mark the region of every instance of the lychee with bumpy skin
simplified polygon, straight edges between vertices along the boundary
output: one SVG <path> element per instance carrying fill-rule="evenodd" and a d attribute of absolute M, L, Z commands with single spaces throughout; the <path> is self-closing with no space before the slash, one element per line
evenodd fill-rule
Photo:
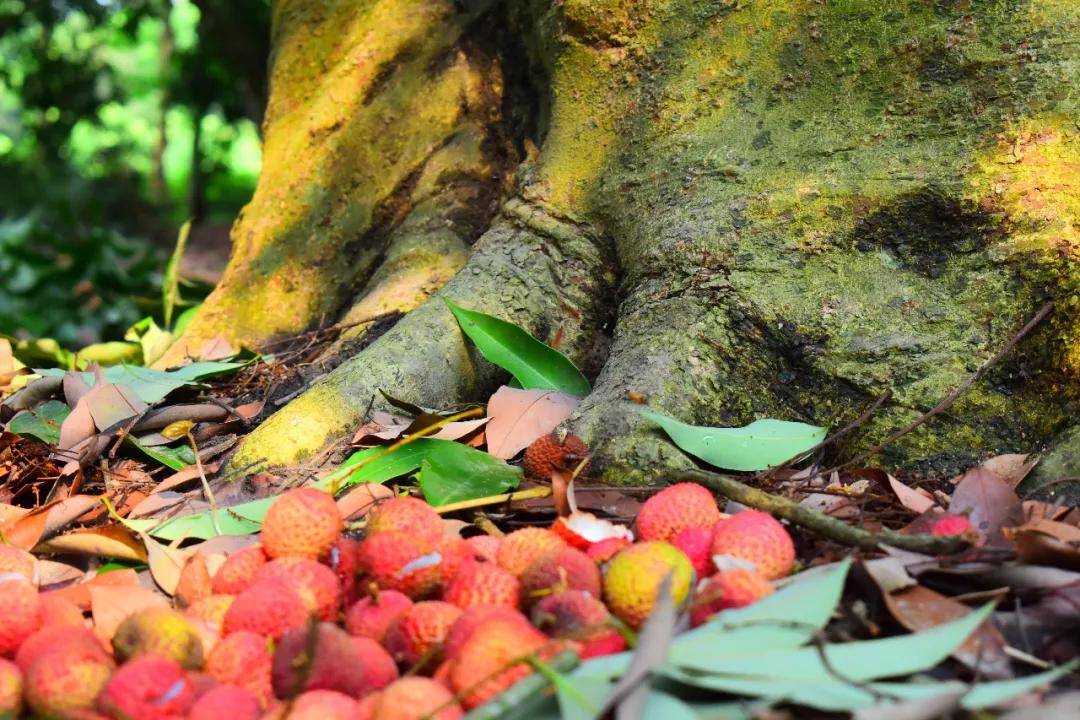
<path fill-rule="evenodd" d="M 310 614 L 295 586 L 282 580 L 266 580 L 250 587 L 237 596 L 225 614 L 224 630 L 227 635 L 240 630 L 246 630 L 277 639 L 290 629 L 301 627 L 307 623 Z"/>
<path fill-rule="evenodd" d="M 269 561 L 261 545 L 255 545 L 230 554 L 214 575 L 211 582 L 212 592 L 216 594 L 227 594 L 234 595 L 238 594 L 254 583 L 262 567 Z"/>
<path fill-rule="evenodd" d="M 38 658 L 54 651 L 64 651 L 69 646 L 81 646 L 87 649 L 97 651 L 105 661 L 110 659 L 105 648 L 91 629 L 84 627 L 59 626 L 41 627 L 23 642 L 15 656 L 15 663 L 24 674 Z"/>
<path fill-rule="evenodd" d="M 975 531 L 969 520 L 965 515 L 945 514 L 934 522 L 931 528 L 931 533 L 938 536 L 956 536 Z"/>
<path fill-rule="evenodd" d="M 531 627 L 528 618 L 518 610 L 495 606 L 476 606 L 467 609 L 451 628 L 443 645 L 445 657 L 450 660 L 456 659 L 474 631 L 478 628 L 490 622 L 504 622 L 521 624 L 527 627 Z"/>
<path fill-rule="evenodd" d="M 120 667 L 109 679 L 97 699 L 97 706 L 100 711 L 119 720 L 173 720 L 186 714 L 195 699 L 195 689 L 181 666 L 173 660 L 149 655 L 136 658 Z"/>
<path fill-rule="evenodd" d="M 717 503 L 711 492 L 702 486 L 695 483 L 686 482 L 670 486 L 649 498 L 641 507 L 636 520 L 636 525 L 640 539 L 646 541 L 659 540 L 669 542 L 681 531 L 691 527 L 713 528 L 721 518 Z"/>
<path fill-rule="evenodd" d="M 578 642 L 579 656 L 583 659 L 620 652 L 626 649 L 625 637 L 612 625 L 613 621 L 605 605 L 594 596 L 577 589 L 544 597 L 533 607 L 532 620 L 534 625 L 551 637 Z"/>
<path fill-rule="evenodd" d="M 523 468 L 528 477 L 543 480 L 549 480 L 555 471 L 573 472 L 582 461 L 588 457 L 588 448 L 582 440 L 575 435 L 567 435 L 562 440 L 557 433 L 550 433 L 537 439 L 526 448 L 523 460 Z M 579 475 L 587 475 L 588 463 L 586 462 Z"/>
<path fill-rule="evenodd" d="M 731 568 L 717 573 L 703 582 L 699 587 L 692 602 L 690 616 L 692 626 L 697 627 L 721 611 L 746 606 L 771 594 L 774 590 L 768 580 L 757 571 L 740 568 Z"/>
<path fill-rule="evenodd" d="M 13 657 L 22 642 L 41 626 L 40 600 L 37 588 L 21 574 L 11 573 L 0 577 L 0 653 L 0 657 Z"/>
<path fill-rule="evenodd" d="M 100 649 L 74 644 L 61 651 L 45 652 L 30 665 L 24 676 L 24 697 L 30 709 L 42 717 L 66 717 L 93 707 L 95 700 L 113 672 L 113 664 Z"/>
<path fill-rule="evenodd" d="M 263 705 L 269 702 L 273 696 L 271 676 L 272 668 L 272 658 L 267 638 L 251 631 L 239 631 L 226 636 L 213 647 L 207 658 L 204 670 L 218 682 L 242 687 L 249 692 Z"/>
<path fill-rule="evenodd" d="M 795 559 L 795 550 L 793 542 L 787 531 L 777 520 L 767 513 L 755 510 L 746 510 L 723 520 L 716 525 L 713 538 L 712 551 L 713 555 L 729 556 L 752 563 L 765 578 L 773 581 L 789 574 L 793 568 Z"/>
<path fill-rule="evenodd" d="M 41 593 L 39 596 L 41 620 L 42 627 L 55 626 L 81 627 L 85 625 L 85 620 L 82 610 L 73 602 L 53 593 Z"/>
<path fill-rule="evenodd" d="M 261 708 L 258 699 L 248 691 L 236 685 L 223 684 L 215 687 L 200 696 L 194 703 L 188 713 L 187 720 L 258 720 L 261 714 Z"/>
<path fill-rule="evenodd" d="M 225 615 L 235 599 L 234 595 L 218 594 L 214 594 L 190 604 L 184 612 L 187 617 L 200 621 L 220 635 L 223 631 Z"/>
<path fill-rule="evenodd" d="M 318 559 L 326 555 L 339 540 L 344 525 L 342 516 L 332 496 L 327 492 L 314 488 L 295 488 L 281 495 L 267 510 L 261 528 L 261 539 L 264 551 L 271 558 L 294 556 Z"/>
<path fill-rule="evenodd" d="M 271 712 L 264 715 L 263 720 L 355 720 L 360 707 L 356 700 L 340 692 L 328 690 L 311 690 L 300 695 L 290 704 L 283 704 Z"/>
<path fill-rule="evenodd" d="M 464 694 L 462 704 L 467 709 L 471 709 L 485 702 L 506 689 L 533 671 L 527 660 L 529 655 L 537 653 L 548 644 L 547 637 L 529 625 L 513 621 L 490 620 L 475 629 L 460 649 L 450 669 L 451 684 L 455 693 Z"/>
<path fill-rule="evenodd" d="M 23 688 L 22 673 L 14 663 L 8 660 L 0 659 L 0 718 L 18 718 L 22 705 L 22 696 Z"/>
<path fill-rule="evenodd" d="M 282 557 L 274 560 L 266 564 L 259 573 L 257 582 L 270 579 L 278 579 L 294 585 L 309 612 L 323 620 L 336 619 L 342 599 L 341 583 L 337 575 L 329 567 L 309 558 L 299 557 Z"/>
<path fill-rule="evenodd" d="M 38 563 L 35 556 L 23 549 L 0 543 L 0 575 L 12 573 L 21 575 L 36 587 L 38 583 Z"/>
<path fill-rule="evenodd" d="M 695 526 L 687 528 L 679 532 L 671 542 L 676 547 L 685 553 L 690 560 L 693 566 L 698 578 L 704 578 L 711 574 L 713 569 L 712 550 L 712 544 L 713 532 L 711 528 L 707 528 Z"/>
<path fill-rule="evenodd" d="M 360 542 L 349 537 L 342 537 L 331 550 L 325 560 L 326 564 L 337 576 L 341 584 L 342 597 L 346 603 L 351 602 L 354 598 L 357 577 L 358 563 L 357 558 Z"/>
<path fill-rule="evenodd" d="M 397 678 L 397 672 L 393 661 L 385 650 L 369 639 L 355 638 L 331 623 L 319 623 L 315 625 L 288 632 L 277 645 L 273 656 L 272 676 L 275 695 L 283 700 L 307 691 L 321 689 L 338 691 L 355 698 L 383 687 Z"/>
<path fill-rule="evenodd" d="M 369 514 L 366 527 L 366 533 L 369 537 L 380 533 L 391 532 L 409 535 L 419 540 L 435 544 L 441 543 L 445 536 L 445 525 L 440 515 L 425 501 L 406 496 L 392 498 L 378 504 Z"/>
<path fill-rule="evenodd" d="M 596 563 L 580 550 L 570 547 L 566 547 L 534 562 L 523 574 L 521 580 L 522 606 L 531 607 L 534 602 L 553 593 L 568 590 L 582 590 L 598 598 L 602 592 L 601 575 Z"/>
<path fill-rule="evenodd" d="M 693 568 L 686 555 L 669 543 L 658 541 L 648 541 L 629 546 L 613 558 L 607 567 L 603 578 L 604 596 L 611 612 L 632 628 L 639 629 L 656 605 L 661 586 L 666 576 L 670 576 L 669 590 L 675 605 L 681 604 L 688 595 L 693 577 Z"/>
<path fill-rule="evenodd" d="M 385 689 L 380 695 L 372 716 L 373 720 L 457 720 L 462 717 L 462 710 L 449 690 L 441 684 L 429 678 L 417 677 L 409 677 L 397 681 Z"/>
<path fill-rule="evenodd" d="M 381 692 L 377 692 L 366 695 L 358 701 L 358 710 L 354 720 L 373 720 L 376 709 L 381 698 Z"/>
<path fill-rule="evenodd" d="M 186 669 L 193 670 L 200 669 L 203 664 L 203 646 L 197 630 L 190 621 L 178 612 L 169 608 L 147 608 L 128 615 L 118 626 L 112 640 L 114 654 L 120 662 L 143 655 L 154 655 L 176 661 Z"/>
<path fill-rule="evenodd" d="M 536 527 L 527 527 L 508 534 L 503 538 L 498 551 L 497 558 L 499 565 L 518 577 L 535 561 L 546 555 L 566 547 L 565 541 L 557 535 L 549 530 Z"/>
<path fill-rule="evenodd" d="M 490 605 L 517 608 L 521 585 L 514 575 L 494 563 L 473 560 L 465 563 L 444 591 L 443 597 L 445 601 L 462 608 L 466 608 L 478 605 Z"/>
<path fill-rule="evenodd" d="M 470 546 L 476 556 L 491 562 L 497 562 L 497 555 L 501 542 L 500 538 L 490 535 L 485 534 L 466 538 L 465 542 Z"/>
<path fill-rule="evenodd" d="M 423 662 L 425 667 L 434 667 L 442 657 L 442 646 L 452 626 L 462 614 L 462 609 L 447 602 L 439 601 L 426 601 L 417 603 L 403 613 L 387 630 L 383 643 L 395 660 L 408 667 Z"/>
<path fill-rule="evenodd" d="M 441 568 L 442 556 L 437 547 L 414 537 L 393 532 L 383 532 L 368 537 L 362 542 L 358 556 L 358 565 L 382 590 L 398 590 L 414 600 L 419 600 L 433 595 L 439 590 L 442 580 Z"/>
<path fill-rule="evenodd" d="M 621 537 L 613 537 L 595 543 L 589 546 L 585 553 L 597 564 L 605 564 L 626 547 L 631 544 L 631 541 Z"/>
<path fill-rule="evenodd" d="M 371 638 L 377 642 L 382 642 L 388 628 L 400 615 L 413 605 L 412 599 L 400 592 L 391 590 L 377 591 L 374 594 L 361 598 L 348 609 L 345 618 L 345 626 L 348 632 L 354 636 Z"/>

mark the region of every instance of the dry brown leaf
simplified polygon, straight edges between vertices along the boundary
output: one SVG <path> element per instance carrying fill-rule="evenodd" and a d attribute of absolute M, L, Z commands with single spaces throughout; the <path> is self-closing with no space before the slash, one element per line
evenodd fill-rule
<path fill-rule="evenodd" d="M 169 490 L 201 477 L 197 465 L 190 465 L 165 478 L 152 490 L 151 494 L 158 493 Z M 218 471 L 219 463 L 212 463 L 202 466 L 206 476 L 210 476 Z"/>
<path fill-rule="evenodd" d="M 1056 535 L 1030 528 L 1005 529 L 1005 535 L 1013 541 L 1020 560 L 1031 565 L 1048 566 L 1073 571 L 1080 571 L 1080 540 L 1063 540 Z M 1070 526 L 1062 526 L 1076 533 L 1080 532 Z"/>
<path fill-rule="evenodd" d="M 54 596 L 61 597 L 74 603 L 84 610 L 90 609 L 90 599 L 89 588 L 93 586 L 114 586 L 127 587 L 138 586 L 139 582 L 137 573 L 131 569 L 120 569 L 98 574 L 88 574 L 86 581 L 53 591 L 51 591 Z"/>
<path fill-rule="evenodd" d="M 859 513 L 859 507 L 849 498 L 823 493 L 811 493 L 801 500 L 799 504 L 833 517 L 842 518 L 850 518 L 857 517 Z"/>
<path fill-rule="evenodd" d="M 48 519 L 48 505 L 29 512 L 16 520 L 8 527 L 4 529 L 4 538 L 8 544 L 26 550 L 32 550 L 38 543 L 43 535 Z"/>
<path fill-rule="evenodd" d="M 141 610 L 157 607 L 167 607 L 169 603 L 166 597 L 160 593 L 145 587 L 127 585 L 119 586 L 92 584 L 88 588 L 95 633 L 104 640 L 110 641 L 119 625 L 128 615 Z"/>
<path fill-rule="evenodd" d="M 489 399 L 487 411 L 490 421 L 486 429 L 489 453 L 501 459 L 510 459 L 538 438 L 551 432 L 571 415 L 581 401 L 580 397 L 561 392 L 537 389 L 524 390 L 502 386 Z"/>
<path fill-rule="evenodd" d="M 412 422 L 404 422 L 387 426 L 383 426 L 373 423 L 367 423 L 356 432 L 350 443 L 357 446 L 374 445 L 399 439 L 407 429 L 412 426 Z M 474 420 L 452 422 L 442 427 L 436 433 L 426 436 L 433 439 L 459 440 L 476 432 L 489 422 L 489 418 L 482 418 Z"/>
<path fill-rule="evenodd" d="M 91 387 L 86 381 L 82 372 L 70 371 L 65 373 L 62 379 L 62 389 L 65 401 L 69 407 L 74 408 L 82 398 L 90 392 Z"/>
<path fill-rule="evenodd" d="M 365 483 L 357 486 L 337 499 L 336 503 L 343 517 L 348 520 L 356 520 L 364 517 L 380 502 L 392 498 L 394 494 L 393 490 L 380 484 L 370 483 Z"/>
<path fill-rule="evenodd" d="M 66 585 L 83 579 L 85 575 L 84 571 L 68 564 L 50 560 L 38 560 L 39 586 L 43 591 L 53 586 Z"/>
<path fill-rule="evenodd" d="M 167 594 L 171 596 L 175 593 L 183 569 L 187 563 L 190 552 L 170 547 L 158 542 L 145 533 L 139 535 L 146 549 L 147 561 L 151 575 L 155 583 Z"/>
<path fill-rule="evenodd" d="M 234 356 L 238 353 L 238 349 L 232 345 L 224 336 L 218 335 L 206 341 L 200 349 L 193 357 L 198 360 L 209 361 L 228 359 Z"/>
<path fill-rule="evenodd" d="M 1033 500 L 1024 500 L 1022 503 L 1024 515 L 1028 522 L 1039 519 L 1053 520 L 1058 521 L 1063 520 L 1070 510 L 1068 506 L 1058 504 L 1054 504 Z"/>
<path fill-rule="evenodd" d="M 6 536 L 11 526 L 17 521 L 31 512 L 30 509 L 5 503 L 0 503 L 0 533 Z"/>
<path fill-rule="evenodd" d="M 954 490 L 950 507 L 950 513 L 967 515 L 973 527 L 979 535 L 982 543 L 999 546 L 1009 545 L 1001 531 L 1003 527 L 1018 526 L 1024 522 L 1023 506 L 1020 499 L 1012 488 L 995 473 L 977 466 L 964 474 Z"/>
<path fill-rule="evenodd" d="M 99 497 L 88 495 L 73 495 L 50 506 L 48 511 L 46 520 L 41 537 L 49 537 L 55 534 L 74 521 L 94 510 L 102 508 L 102 504 Z"/>
<path fill-rule="evenodd" d="M 127 385 L 107 383 L 100 376 L 96 383 L 80 402 L 84 402 L 97 428 L 103 431 L 145 413 L 150 407 Z"/>
<path fill-rule="evenodd" d="M 552 498 L 556 512 L 559 517 L 567 517 L 575 508 L 571 507 L 570 493 L 572 492 L 571 484 L 571 480 L 572 473 L 559 471 L 557 470 L 552 472 L 551 480 L 552 492 Z"/>
<path fill-rule="evenodd" d="M 989 459 L 982 463 L 981 467 L 991 471 L 1000 477 L 1006 484 L 1015 489 L 1039 462 L 1040 458 L 1029 459 L 1030 454 L 1004 454 Z"/>
<path fill-rule="evenodd" d="M 887 479 L 891 488 L 904 507 L 917 513 L 923 513 L 937 506 L 932 494 L 921 488 L 913 488 L 896 479 L 892 475 L 888 475 Z"/>
<path fill-rule="evenodd" d="M 146 549 L 140 540 L 125 528 L 119 525 L 110 525 L 98 528 L 79 530 L 52 538 L 41 543 L 34 549 L 39 552 L 70 553 L 142 562 L 147 562 Z"/>
<path fill-rule="evenodd" d="M 173 595 L 179 607 L 186 607 L 212 594 L 211 577 L 206 558 L 202 553 L 194 552 L 187 559 L 180 573 Z"/>
<path fill-rule="evenodd" d="M 61 451 L 72 451 L 84 444 L 98 432 L 92 416 L 87 405 L 87 399 L 83 396 L 61 424 L 60 431 L 60 437 L 56 447 Z M 63 455 L 66 459 L 71 457 L 71 453 Z"/>

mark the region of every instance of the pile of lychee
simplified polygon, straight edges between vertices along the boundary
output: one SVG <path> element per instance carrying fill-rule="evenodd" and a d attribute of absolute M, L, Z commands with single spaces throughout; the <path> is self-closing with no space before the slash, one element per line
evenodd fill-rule
<path fill-rule="evenodd" d="M 644 502 L 636 521 L 637 542 L 629 530 L 577 511 L 548 528 L 528 527 L 502 535 L 463 537 L 422 500 L 402 495 L 381 503 L 368 516 L 362 539 L 343 536 L 343 518 L 330 494 L 309 487 L 285 492 L 266 513 L 259 544 L 232 553 L 212 576 L 204 592 L 184 607 L 146 609 L 127 616 L 107 641 L 88 625 L 77 605 L 37 590 L 33 555 L 0 545 L 0 718 L 28 711 L 40 717 L 126 720 L 291 718 L 295 720 L 457 718 L 497 695 L 551 659 L 571 650 L 584 658 L 624 651 L 650 614 L 664 585 L 696 626 L 723 610 L 748 605 L 773 591 L 770 582 L 791 572 L 796 557 L 792 541 L 782 525 L 766 513 L 749 510 L 725 517 L 706 488 L 685 482 L 665 489 Z"/>

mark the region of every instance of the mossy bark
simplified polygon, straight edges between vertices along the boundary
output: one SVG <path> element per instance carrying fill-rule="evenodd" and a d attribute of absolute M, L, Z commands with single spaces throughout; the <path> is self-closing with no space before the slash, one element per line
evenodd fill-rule
<path fill-rule="evenodd" d="M 1055 314 L 943 416 L 887 449 L 883 462 L 946 473 L 992 452 L 1033 450 L 1067 428 L 1076 408 L 1080 354 L 1076 325 L 1080 202 L 1080 152 L 1076 123 L 1078 7 L 1068 0 L 964 3 L 841 1 L 718 2 L 714 0 L 509 0 L 503 25 L 525 48 L 539 103 L 539 150 L 518 167 L 512 196 L 443 293 L 463 304 L 519 322 L 543 339 L 559 338 L 574 359 L 594 358 L 615 318 L 609 353 L 592 391 L 568 425 L 589 442 L 603 478 L 616 482 L 654 481 L 687 461 L 638 415 L 632 397 L 691 423 L 735 426 L 766 416 L 838 426 L 889 388 L 894 398 L 844 449 L 865 446 L 930 408 L 995 352 L 1045 300 L 1057 300 Z M 240 453 L 242 461 L 292 462 L 356 425 L 378 388 L 427 406 L 482 399 L 504 377 L 469 349 L 439 299 L 432 299 L 251 435 Z M 418 118 L 413 131 L 445 137 L 447 124 Z M 418 89 L 405 71 L 393 84 L 399 98 Z M 314 320 L 310 311 L 273 328 L 278 333 Z M 447 38 L 457 26 L 444 16 L 434 23 Z M 357 145 L 373 127 L 354 123 Z M 207 313 L 207 327 L 220 329 L 220 318 Z"/>

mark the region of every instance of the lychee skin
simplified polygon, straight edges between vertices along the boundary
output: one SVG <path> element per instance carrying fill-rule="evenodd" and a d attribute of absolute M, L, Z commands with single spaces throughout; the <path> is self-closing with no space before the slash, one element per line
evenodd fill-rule
<path fill-rule="evenodd" d="M 99 648 L 90 648 L 77 643 L 55 651 L 44 653 L 31 664 L 24 677 L 24 697 L 31 711 L 45 717 L 64 717 L 92 708 L 97 697 L 113 672 L 113 664 Z"/>
<path fill-rule="evenodd" d="M 461 703 L 467 709 L 471 709 L 487 701 L 532 672 L 532 668 L 525 660 L 526 656 L 540 651 L 548 642 L 546 637 L 532 626 L 513 621 L 498 621 L 492 620 L 476 628 L 461 648 L 450 670 L 452 689 L 457 693 L 466 693 Z"/>
<path fill-rule="evenodd" d="M 396 661 L 406 666 L 412 666 L 422 661 L 433 668 L 441 657 L 442 647 L 451 628 L 462 614 L 462 609 L 447 602 L 437 601 L 425 601 L 416 604 L 403 613 L 389 628 L 384 639 L 384 645 Z"/>
<path fill-rule="evenodd" d="M 249 631 L 238 631 L 227 636 L 217 643 L 210 652 L 205 664 L 204 671 L 220 683 L 235 685 L 244 689 L 257 699 L 260 704 L 264 706 L 272 699 L 273 694 L 271 677 L 272 669 L 272 658 L 266 637 Z"/>
<path fill-rule="evenodd" d="M 630 539 L 618 537 L 613 537 L 591 544 L 585 553 L 596 563 L 601 564 L 608 562 L 623 549 L 631 544 Z"/>
<path fill-rule="evenodd" d="M 201 622 L 219 634 L 223 631 L 225 616 L 235 599 L 234 595 L 218 594 L 213 594 L 189 605 L 184 611 L 185 616 Z"/>
<path fill-rule="evenodd" d="M 306 627 L 288 632 L 277 645 L 273 656 L 272 675 L 275 695 L 283 700 L 311 690 L 333 690 L 355 698 L 382 688 L 397 677 L 396 667 L 386 651 L 369 639 L 354 638 L 338 627 L 329 623 L 320 623 L 313 627 Z"/>
<path fill-rule="evenodd" d="M 523 459 L 523 468 L 528 477 L 544 480 L 549 480 L 555 471 L 572 472 L 589 453 L 588 448 L 582 440 L 574 435 L 567 435 L 561 443 L 558 434 L 551 433 L 537 439 L 526 448 Z M 588 462 L 579 473 L 586 476 L 588 469 Z"/>
<path fill-rule="evenodd" d="M 266 580 L 250 587 L 238 595 L 225 614 L 224 630 L 227 635 L 241 630 L 246 630 L 277 639 L 290 629 L 303 627 L 309 619 L 309 612 L 300 595 L 293 585 L 280 580 Z"/>
<path fill-rule="evenodd" d="M 626 649 L 626 641 L 622 634 L 612 626 L 612 619 L 605 605 L 594 596 L 579 590 L 572 590 L 543 597 L 534 607 L 532 613 L 533 624 L 551 637 L 578 642 L 579 648 L 579 658 L 584 659 L 620 652 Z"/>
<path fill-rule="evenodd" d="M 396 590 L 416 601 L 433 596 L 439 589 L 442 581 L 441 558 L 438 547 L 420 539 L 394 532 L 382 532 L 368 537 L 362 542 L 358 555 L 358 568 L 364 572 L 383 590 Z"/>
<path fill-rule="evenodd" d="M 197 630 L 188 619 L 178 612 L 169 608 L 148 608 L 131 614 L 120 623 L 112 640 L 115 656 L 120 662 L 143 655 L 152 655 L 174 660 L 186 669 L 193 670 L 200 669 L 203 664 L 203 646 Z"/>
<path fill-rule="evenodd" d="M 14 718 L 18 717 L 22 707 L 23 680 L 21 671 L 14 663 L 8 660 L 0 659 L 0 718 Z"/>
<path fill-rule="evenodd" d="M 281 495 L 269 508 L 264 518 L 261 529 L 262 547 L 270 558 L 294 556 L 318 559 L 326 555 L 338 541 L 344 526 L 343 518 L 332 496 L 327 492 L 313 488 L 295 488 Z"/>
<path fill-rule="evenodd" d="M 101 642 L 91 629 L 86 627 L 50 626 L 40 628 L 23 642 L 15 656 L 15 662 L 22 672 L 26 673 L 31 665 L 39 658 L 55 651 L 64 651 L 69 646 L 79 646 L 98 653 L 103 661 L 110 661 L 109 656 Z"/>
<path fill-rule="evenodd" d="M 566 547 L 566 542 L 560 537 L 549 530 L 535 527 L 527 527 L 508 534 L 503 538 L 498 551 L 497 558 L 498 564 L 513 574 L 519 576 L 535 561 L 546 555 Z"/>
<path fill-rule="evenodd" d="M 212 592 L 216 594 L 227 594 L 234 595 L 238 594 L 253 584 L 262 567 L 267 563 L 268 559 L 261 545 L 256 545 L 231 553 L 212 578 L 211 584 Z"/>
<path fill-rule="evenodd" d="M 326 564 L 337 576 L 341 584 L 342 597 L 345 603 L 351 602 L 354 598 L 356 587 L 358 558 L 357 558 L 360 542 L 349 537 L 342 537 L 332 549 L 325 560 Z"/>
<path fill-rule="evenodd" d="M 497 562 L 497 556 L 498 550 L 501 544 L 501 539 L 494 536 L 485 534 L 466 538 L 465 542 L 467 543 L 477 556 L 491 562 Z"/>
<path fill-rule="evenodd" d="M 584 591 L 598 598 L 602 592 L 601 575 L 594 561 L 583 552 L 568 546 L 535 562 L 522 574 L 521 585 L 522 605 L 530 608 L 536 601 L 559 591 L 572 590 Z"/>
<path fill-rule="evenodd" d="M 6 544 L 0 544 L 0 575 L 11 573 L 22 575 L 26 580 L 36 587 L 38 583 L 38 563 L 36 557 L 28 551 Z"/>
<path fill-rule="evenodd" d="M 475 606 L 465 610 L 451 628 L 443 644 L 444 656 L 447 660 L 455 660 L 475 630 L 489 623 L 515 623 L 530 628 L 530 623 L 528 618 L 518 610 L 496 606 Z"/>
<path fill-rule="evenodd" d="M 453 695 L 445 686 L 431 679 L 422 677 L 408 677 L 397 681 L 382 691 L 376 704 L 372 716 L 372 720 L 419 720 L 423 718 L 433 720 L 459 720 L 463 715 L 461 708 L 454 700 Z"/>
<path fill-rule="evenodd" d="M 272 712 L 264 716 L 264 720 L 354 720 L 360 708 L 356 700 L 342 693 L 329 690 L 311 690 L 300 695 L 290 704 L 283 704 Z"/>
<path fill-rule="evenodd" d="M 82 627 L 86 624 L 82 610 L 73 602 L 55 594 L 47 592 L 39 595 L 41 619 L 42 627 L 55 626 Z"/>
<path fill-rule="evenodd" d="M 147 720 L 171 720 L 185 715 L 195 700 L 195 689 L 181 666 L 173 660 L 148 655 L 137 658 L 120 667 L 110 678 L 97 699 L 97 709 L 113 718 Z"/>
<path fill-rule="evenodd" d="M 710 529 L 722 518 L 715 499 L 710 491 L 695 483 L 687 482 L 670 486 L 650 498 L 642 505 L 636 520 L 638 534 L 641 540 L 648 541 L 656 540 L 671 542 L 679 532 L 691 527 L 700 527 Z"/>
<path fill-rule="evenodd" d="M 446 589 L 443 596 L 444 600 L 460 608 L 466 608 L 478 605 L 490 605 L 517 608 L 521 585 L 516 577 L 496 564 L 489 562 L 470 561 L 463 565 Z"/>
<path fill-rule="evenodd" d="M 704 578 L 711 574 L 713 568 L 712 551 L 713 529 L 695 526 L 686 528 L 678 533 L 672 541 L 673 545 L 685 553 L 691 561 L 698 578 Z"/>
<path fill-rule="evenodd" d="M 221 684 L 211 689 L 202 695 L 194 702 L 187 715 L 187 720 L 258 720 L 261 714 L 261 708 L 258 699 L 248 691 L 236 685 Z"/>
<path fill-rule="evenodd" d="M 382 692 L 375 692 L 366 695 L 358 701 L 358 710 L 356 715 L 353 720 L 373 720 L 376 709 L 381 698 Z"/>
<path fill-rule="evenodd" d="M 257 580 L 278 579 L 294 585 L 309 612 L 322 620 L 332 620 L 336 618 L 341 604 L 342 590 L 339 578 L 329 567 L 311 559 L 300 557 L 282 557 L 267 563 L 260 571 Z"/>
<path fill-rule="evenodd" d="M 363 597 L 351 606 L 346 613 L 345 626 L 348 632 L 354 636 L 371 638 L 377 642 L 382 642 L 388 628 L 400 615 L 413 605 L 413 601 L 402 593 L 392 590 L 378 591 L 375 595 Z"/>
<path fill-rule="evenodd" d="M 22 642 L 39 628 L 41 624 L 40 600 L 37 588 L 21 574 L 13 573 L 0 578 L 0 648 L 0 657 L 12 658 Z"/>
<path fill-rule="evenodd" d="M 712 550 L 713 555 L 724 555 L 751 562 L 766 579 L 775 580 L 788 575 L 794 567 L 795 551 L 793 542 L 787 531 L 777 520 L 767 513 L 755 510 L 747 510 L 731 516 L 718 523 L 714 531 Z"/>
<path fill-rule="evenodd" d="M 604 596 L 611 612 L 632 628 L 638 629 L 651 613 L 657 601 L 661 585 L 665 577 L 670 575 L 670 594 L 676 605 L 681 604 L 688 595 L 693 577 L 693 568 L 686 555 L 669 543 L 658 541 L 648 541 L 629 546 L 613 558 L 607 568 L 603 580 Z"/>
<path fill-rule="evenodd" d="M 957 536 L 974 530 L 968 518 L 964 515 L 946 514 L 934 522 L 931 528 L 931 533 L 938 536 Z"/>
<path fill-rule="evenodd" d="M 392 498 L 378 504 L 369 514 L 366 527 L 366 532 L 368 536 L 386 532 L 402 533 L 432 544 L 438 544 L 445 538 L 445 525 L 440 515 L 426 502 L 413 497 L 402 496 Z"/>
<path fill-rule="evenodd" d="M 698 627 L 723 610 L 744 607 L 773 593 L 773 588 L 769 581 L 757 571 L 740 568 L 732 568 L 717 573 L 703 582 L 696 593 L 690 613 L 692 627 Z"/>

